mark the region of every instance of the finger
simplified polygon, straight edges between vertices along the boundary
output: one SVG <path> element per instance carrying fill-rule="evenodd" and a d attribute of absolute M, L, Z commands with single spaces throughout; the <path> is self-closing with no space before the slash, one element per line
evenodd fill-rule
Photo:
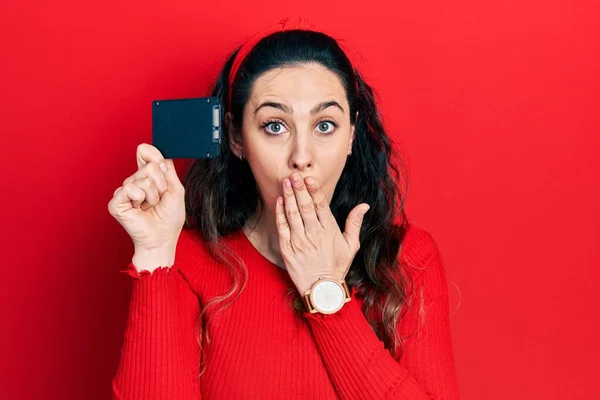
<path fill-rule="evenodd" d="M 351 210 L 346 220 L 345 226 L 345 230 L 343 234 L 351 248 L 356 252 L 360 246 L 360 231 L 364 218 L 364 214 L 368 211 L 370 207 L 366 203 L 362 203 Z"/>
<path fill-rule="evenodd" d="M 160 151 L 155 147 L 151 145 L 146 143 L 141 143 L 143 144 L 138 145 L 136 152 L 136 158 L 138 169 L 142 168 L 142 167 L 151 162 L 159 163 L 164 160 L 164 158 Z"/>
<path fill-rule="evenodd" d="M 314 177 L 307 177 L 305 181 L 307 186 L 308 191 L 312 198 L 313 203 L 315 206 L 317 217 L 323 227 L 325 228 L 337 226 L 337 222 L 330 208 L 329 204 L 320 184 Z"/>
<path fill-rule="evenodd" d="M 135 208 L 139 208 L 141 204 L 145 198 L 145 194 L 143 190 L 132 183 L 126 185 L 119 188 L 115 191 L 113 201 L 116 208 L 124 204 L 130 203 Z"/>
<path fill-rule="evenodd" d="M 315 206 L 313 202 L 313 199 L 307 189 L 304 180 L 300 174 L 296 172 L 297 173 L 292 174 L 291 178 L 295 196 L 299 211 L 304 224 L 305 231 L 308 232 L 314 231 L 317 227 L 323 229 L 317 217 L 315 210 Z"/>
<path fill-rule="evenodd" d="M 293 188 L 292 187 L 291 182 L 287 177 L 283 183 L 283 192 L 285 212 L 286 217 L 290 226 L 291 235 L 296 235 L 300 236 L 305 235 L 303 222 L 299 212 Z"/>
<path fill-rule="evenodd" d="M 142 189 L 145 194 L 145 201 L 141 205 L 141 209 L 145 211 L 150 208 L 155 206 L 159 202 L 160 198 L 158 191 L 154 183 L 151 178 L 146 178 L 134 181 L 132 184 Z"/>
<path fill-rule="evenodd" d="M 280 244 L 290 242 L 290 228 L 285 212 L 283 197 L 278 196 L 276 203 L 275 212 L 277 229 L 278 231 Z"/>
<path fill-rule="evenodd" d="M 141 180 L 145 178 L 150 178 L 154 181 L 160 196 L 166 191 L 168 187 L 165 172 L 168 168 L 166 162 L 162 162 L 160 166 L 157 162 L 151 162 L 140 169 L 135 173 L 129 177 L 124 180 L 122 186 L 128 183 L 133 182 L 137 180 Z"/>

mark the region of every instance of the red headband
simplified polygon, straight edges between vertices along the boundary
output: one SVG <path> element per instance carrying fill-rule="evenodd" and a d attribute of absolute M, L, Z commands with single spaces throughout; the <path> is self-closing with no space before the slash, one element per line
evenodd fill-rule
<path fill-rule="evenodd" d="M 306 30 L 317 31 L 317 29 L 305 19 L 301 17 L 297 17 L 293 18 L 287 18 L 274 25 L 268 27 L 260 31 L 250 38 L 247 42 L 243 44 L 236 55 L 231 68 L 228 79 L 228 109 L 231 109 L 232 97 L 232 85 L 241 64 L 246 57 L 260 40 L 268 36 L 273 33 L 291 30 Z"/>

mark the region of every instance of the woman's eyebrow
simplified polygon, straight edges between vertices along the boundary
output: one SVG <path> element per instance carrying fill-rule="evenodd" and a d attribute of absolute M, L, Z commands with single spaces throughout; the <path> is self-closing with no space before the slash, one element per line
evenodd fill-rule
<path fill-rule="evenodd" d="M 334 101 L 326 101 L 328 102 L 323 102 L 314 107 L 310 112 L 311 115 L 314 115 L 326 109 L 327 108 L 332 106 L 337 107 L 344 113 L 344 109 L 343 108 L 338 102 Z"/>
<path fill-rule="evenodd" d="M 254 116 L 261 108 L 266 107 L 271 107 L 280 110 L 285 113 L 293 114 L 293 110 L 285 104 L 271 101 L 268 101 L 261 104 L 254 110 Z M 332 106 L 339 108 L 343 113 L 344 111 L 343 107 L 336 101 L 328 101 L 317 104 L 310 112 L 311 115 L 314 115 Z"/>

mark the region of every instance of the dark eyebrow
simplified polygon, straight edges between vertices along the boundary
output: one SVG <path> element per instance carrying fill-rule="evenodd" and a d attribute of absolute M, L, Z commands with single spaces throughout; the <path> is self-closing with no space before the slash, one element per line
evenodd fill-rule
<path fill-rule="evenodd" d="M 267 101 L 261 104 L 255 109 L 254 114 L 255 116 L 259 110 L 264 107 L 272 107 L 280 110 L 286 113 L 290 114 L 292 113 L 290 108 L 286 105 L 281 103 Z"/>
<path fill-rule="evenodd" d="M 266 107 L 272 107 L 282 111 L 289 114 L 292 114 L 292 110 L 286 105 L 282 103 L 274 102 L 264 102 L 257 107 L 254 112 L 255 115 L 261 108 Z M 311 115 L 314 115 L 324 110 L 329 107 L 334 106 L 338 108 L 343 112 L 345 111 L 338 102 L 334 101 L 326 101 L 328 102 L 323 102 L 314 107 L 310 112 Z"/>
<path fill-rule="evenodd" d="M 343 108 L 338 102 L 334 101 L 326 101 L 328 102 L 323 102 L 319 104 L 312 109 L 310 113 L 312 115 L 314 115 L 324 110 L 329 107 L 333 106 L 338 107 L 344 114 L 344 110 Z"/>

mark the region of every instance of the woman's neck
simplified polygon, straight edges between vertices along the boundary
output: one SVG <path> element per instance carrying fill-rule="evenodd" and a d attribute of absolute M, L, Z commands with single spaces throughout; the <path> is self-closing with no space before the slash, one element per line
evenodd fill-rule
<path fill-rule="evenodd" d="M 281 256 L 277 228 L 274 216 L 269 210 L 263 210 L 262 214 L 257 211 L 254 216 L 247 221 L 243 228 L 243 232 L 259 253 L 268 260 L 282 269 L 286 269 L 285 264 Z"/>

